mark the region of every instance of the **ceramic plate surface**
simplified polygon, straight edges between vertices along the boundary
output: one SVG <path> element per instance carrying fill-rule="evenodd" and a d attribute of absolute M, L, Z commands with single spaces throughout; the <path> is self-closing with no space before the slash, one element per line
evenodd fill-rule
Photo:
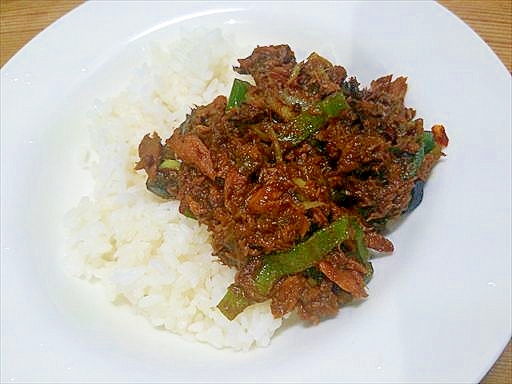
<path fill-rule="evenodd" d="M 477 382 L 488 371 L 511 337 L 511 76 L 493 52 L 471 29 L 438 4 L 429 2 L 182 2 L 97 2 L 82 4 L 38 35 L 1 69 L 1 382 L 131 382 L 209 381 L 214 382 Z M 278 333 L 268 348 L 239 353 L 184 341 L 180 337 L 158 331 L 125 308 L 112 307 L 100 291 L 86 283 L 65 276 L 59 263 L 63 250 L 62 217 L 91 187 L 71 159 L 84 135 L 76 121 L 93 99 L 116 89 L 133 66 L 138 53 L 151 42 L 175 35 L 183 27 L 223 28 L 254 45 L 286 43 L 293 47 L 299 59 L 314 50 L 342 65 L 365 86 L 372 79 L 388 74 L 408 76 L 409 91 L 405 104 L 416 108 L 426 127 L 443 122 L 450 138 L 449 148 L 426 185 L 424 202 L 389 236 L 397 248 L 392 256 L 374 260 L 375 275 L 369 286 L 369 298 L 362 305 L 341 310 L 338 316 L 315 327 L 294 326 Z"/>

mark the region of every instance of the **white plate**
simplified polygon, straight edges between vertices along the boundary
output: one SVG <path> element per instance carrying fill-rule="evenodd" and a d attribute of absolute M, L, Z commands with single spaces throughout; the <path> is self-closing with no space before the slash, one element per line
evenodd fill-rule
<path fill-rule="evenodd" d="M 245 2 L 124 3 L 103 1 L 84 4 L 53 24 L 15 55 L 1 70 L 1 342 L 2 382 L 49 381 L 53 382 L 94 381 L 119 382 L 210 381 L 214 382 L 277 381 L 300 382 L 424 382 L 429 381 L 476 382 L 492 367 L 511 335 L 511 76 L 501 62 L 475 33 L 441 6 L 430 2 L 310 2 L 257 3 Z M 92 293 L 89 285 L 64 277 L 57 261 L 62 252 L 62 217 L 88 186 L 70 164 L 82 134 L 74 119 L 93 98 L 117 86 L 123 72 L 131 68 L 128 58 L 151 40 L 171 35 L 182 26 L 224 27 L 258 44 L 289 43 L 299 56 L 315 50 L 330 56 L 365 83 L 387 73 L 409 76 L 408 105 L 414 106 L 428 127 L 438 122 L 445 124 L 450 140 L 446 158 L 437 166 L 426 187 L 424 203 L 390 236 L 397 248 L 393 256 L 377 260 L 368 300 L 358 307 L 342 310 L 337 318 L 309 328 L 298 326 L 279 332 L 270 347 L 241 354 L 186 342 L 175 336 L 157 331 L 125 309 L 111 307 L 101 293 Z"/>

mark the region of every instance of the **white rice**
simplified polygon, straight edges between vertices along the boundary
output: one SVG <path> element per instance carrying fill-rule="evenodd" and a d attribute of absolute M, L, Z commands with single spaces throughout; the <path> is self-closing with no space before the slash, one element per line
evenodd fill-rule
<path fill-rule="evenodd" d="M 272 318 L 268 302 L 250 307 L 233 321 L 227 320 L 216 307 L 234 277 L 235 271 L 221 264 L 213 257 L 206 228 L 178 213 L 178 201 L 163 201 L 145 189 L 146 174 L 142 171 L 134 172 L 138 145 L 144 134 L 156 131 L 163 138 L 169 137 L 172 129 L 179 125 L 193 106 L 210 103 L 217 94 L 228 94 L 234 75 L 232 68 L 238 58 L 250 53 L 235 46 L 232 38 L 226 38 L 220 30 L 183 33 L 180 39 L 165 46 L 154 46 L 150 49 L 146 63 L 135 71 L 130 86 L 118 95 L 97 102 L 90 124 L 91 140 L 87 165 L 95 182 L 95 187 L 90 196 L 84 197 L 66 218 L 69 231 L 66 264 L 72 274 L 102 285 L 113 302 L 126 302 L 133 307 L 134 313 L 143 315 L 155 326 L 216 347 L 246 350 L 254 346 L 266 346 L 277 328 L 281 325 L 281 320 Z"/>

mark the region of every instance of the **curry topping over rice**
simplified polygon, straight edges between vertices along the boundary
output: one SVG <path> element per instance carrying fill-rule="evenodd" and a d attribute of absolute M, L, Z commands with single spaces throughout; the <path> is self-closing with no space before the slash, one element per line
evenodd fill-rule
<path fill-rule="evenodd" d="M 422 200 L 424 183 L 449 141 L 442 125 L 437 125 L 427 132 L 413 109 L 403 105 L 408 83 L 404 77 L 385 76 L 371 82 L 369 88 L 361 88 L 355 77 L 348 77 L 345 69 L 314 53 L 300 63 L 288 45 L 258 47 L 233 70 L 251 80 L 235 79 L 229 97 L 219 95 L 208 105 L 195 107 L 183 122 L 164 143 L 156 133 L 144 137 L 139 146 L 139 161 L 135 168 L 147 171 L 147 189 L 165 199 L 179 199 L 181 212 L 207 226 L 211 235 L 213 252 L 223 264 L 237 268 L 236 278 L 217 307 L 231 320 L 249 305 L 271 299 L 271 311 L 276 318 L 295 310 L 304 320 L 315 323 L 326 317 L 335 315 L 343 304 L 367 297 L 366 286 L 373 273 L 369 250 L 390 253 L 394 245 L 383 235 L 387 223 L 413 210 Z"/>

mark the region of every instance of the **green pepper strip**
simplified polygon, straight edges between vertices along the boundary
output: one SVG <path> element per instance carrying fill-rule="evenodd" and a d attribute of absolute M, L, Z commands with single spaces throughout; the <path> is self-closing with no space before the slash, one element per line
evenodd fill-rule
<path fill-rule="evenodd" d="M 369 259 L 369 253 L 368 249 L 365 244 L 364 239 L 364 232 L 360 226 L 354 220 L 353 225 L 355 229 L 356 254 L 358 261 L 362 264 L 367 268 L 367 272 L 364 278 L 366 284 L 369 282 L 373 274 L 373 268 L 372 264 L 368 261 Z"/>
<path fill-rule="evenodd" d="M 415 155 L 414 157 L 411 171 L 409 173 L 410 177 L 415 177 L 425 157 L 425 155 L 432 151 L 436 144 L 433 136 L 432 132 L 428 131 L 424 131 L 422 139 L 422 145 L 419 151 Z"/>
<path fill-rule="evenodd" d="M 434 138 L 434 137 L 431 131 L 424 131 L 423 136 L 423 141 L 424 153 L 427 154 L 432 151 L 436 144 Z"/>
<path fill-rule="evenodd" d="M 349 238 L 351 221 L 350 217 L 343 217 L 328 226 L 316 232 L 306 240 L 288 251 L 271 254 L 264 256 L 262 269 L 259 271 L 254 280 L 256 288 L 260 294 L 267 295 L 276 281 L 283 276 L 300 272 L 305 270 L 313 266 L 321 260 L 333 249 Z M 247 307 L 252 303 L 244 296 L 241 289 L 232 284 L 223 298 L 217 306 L 228 319 L 232 320 Z"/>
<path fill-rule="evenodd" d="M 308 138 L 317 131 L 331 118 L 338 116 L 340 112 L 348 107 L 344 94 L 341 91 L 328 96 L 316 104 L 312 110 L 307 110 L 302 112 L 288 124 L 284 132 L 279 135 L 279 140 L 289 142 L 294 145 L 297 145 Z"/>
<path fill-rule="evenodd" d="M 349 221 L 348 217 L 343 217 L 329 226 L 322 229 L 316 232 L 306 240 L 288 251 L 271 254 L 264 257 L 264 265 L 262 269 L 255 278 L 255 284 L 259 292 L 266 296 L 278 278 L 285 275 L 297 273 L 313 266 L 328 254 L 333 249 L 349 237 Z"/>
<path fill-rule="evenodd" d="M 230 320 L 232 320 L 247 307 L 252 304 L 243 294 L 240 288 L 234 285 L 228 286 L 228 288 L 226 293 L 222 299 L 217 306 L 224 316 Z"/>
<path fill-rule="evenodd" d="M 247 89 L 252 85 L 244 80 L 242 80 L 235 78 L 230 93 L 225 110 L 229 110 L 235 107 L 239 107 L 245 100 Z"/>

